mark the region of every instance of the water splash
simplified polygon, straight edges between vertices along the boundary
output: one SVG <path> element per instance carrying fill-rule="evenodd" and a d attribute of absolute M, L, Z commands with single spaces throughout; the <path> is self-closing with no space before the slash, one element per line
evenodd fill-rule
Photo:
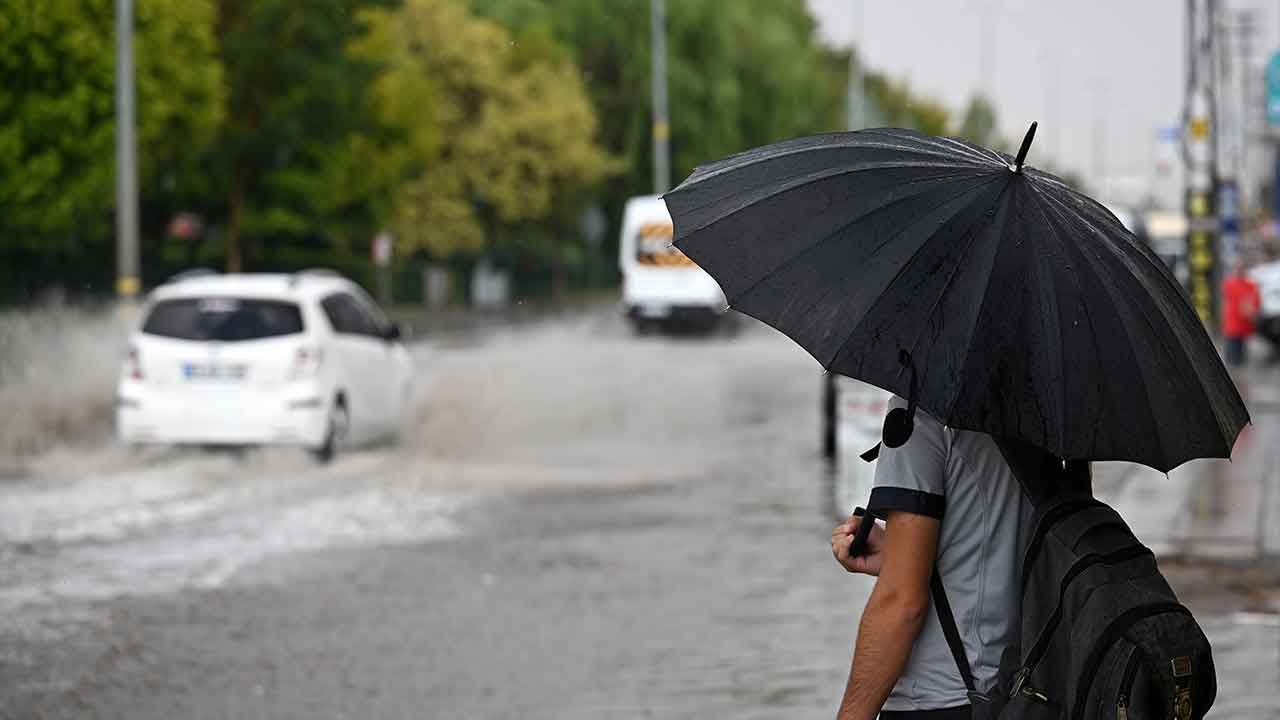
<path fill-rule="evenodd" d="M 103 441 L 110 436 L 114 398 L 114 386 L 126 340 L 129 317 L 113 308 L 79 308 L 54 304 L 34 308 L 0 312 L 0 467 L 61 445 Z"/>

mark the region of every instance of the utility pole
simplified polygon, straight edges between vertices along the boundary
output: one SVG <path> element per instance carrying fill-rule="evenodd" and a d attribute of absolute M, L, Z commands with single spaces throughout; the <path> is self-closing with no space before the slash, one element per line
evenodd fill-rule
<path fill-rule="evenodd" d="M 1218 249 L 1216 236 L 1218 223 L 1214 208 L 1217 179 L 1217 149 L 1214 137 L 1217 132 L 1215 115 L 1214 30 L 1214 0 L 1186 0 L 1187 35 L 1186 39 L 1187 81 L 1184 111 L 1183 151 L 1187 170 L 1186 177 L 1185 209 L 1188 219 L 1187 256 L 1189 293 L 1194 307 L 1203 323 L 1212 330 L 1216 330 L 1217 272 Z"/>
<path fill-rule="evenodd" d="M 1250 146 L 1257 142 L 1259 135 L 1257 124 L 1259 113 L 1257 100 L 1262 97 L 1260 90 L 1262 83 L 1256 74 L 1255 45 L 1257 30 L 1257 12 L 1251 9 L 1240 9 L 1231 15 L 1233 22 L 1225 28 L 1232 43 L 1233 56 L 1232 65 L 1235 71 L 1231 84 L 1234 100 L 1233 112 L 1236 116 L 1234 131 L 1236 171 L 1242 205 L 1247 208 L 1254 207 L 1257 172 L 1255 160 L 1257 153 L 1250 151 Z"/>
<path fill-rule="evenodd" d="M 651 19 L 652 128 L 653 148 L 654 194 L 662 194 L 670 188 L 670 150 L 669 146 L 670 130 L 668 115 L 666 56 L 665 4 L 664 0 L 650 0 Z"/>
<path fill-rule="evenodd" d="M 859 47 L 856 39 L 868 36 L 861 32 L 865 10 L 863 6 L 864 0 L 854 0 L 851 19 L 846 107 L 847 111 L 847 130 L 854 131 L 867 127 L 867 107 L 864 71 L 865 63 L 865 47 Z M 839 394 L 835 375 L 829 371 L 824 373 L 821 398 L 822 418 L 822 456 L 829 461 L 834 460 L 837 451 L 836 436 L 837 405 Z"/>
<path fill-rule="evenodd" d="M 1044 117 L 1048 119 L 1047 125 L 1051 128 L 1047 137 L 1048 151 L 1047 156 L 1055 163 L 1060 160 L 1059 146 L 1058 139 L 1062 134 L 1064 127 L 1060 117 L 1061 75 L 1061 63 L 1057 47 L 1042 49 L 1041 56 L 1046 81 L 1044 85 L 1045 93 L 1045 113 Z"/>
<path fill-rule="evenodd" d="M 1092 137 L 1091 141 L 1093 174 L 1096 179 L 1098 193 L 1105 197 L 1110 193 L 1110 184 L 1107 173 L 1106 158 L 1107 130 L 1106 123 L 1108 112 L 1107 104 L 1109 93 L 1108 81 L 1105 77 L 1099 76 L 1094 79 L 1093 97 Z"/>
<path fill-rule="evenodd" d="M 995 13 L 1001 0 L 977 0 L 979 8 L 980 27 L 978 37 L 980 43 L 979 52 L 979 81 L 977 91 L 990 102 L 994 103 L 994 92 L 992 84 L 994 43 L 995 39 Z"/>
<path fill-rule="evenodd" d="M 132 34 L 134 13 L 132 0 L 116 0 L 116 198 L 117 202 L 116 215 L 117 263 L 116 292 L 119 299 L 128 300 L 135 298 L 140 286 L 138 235 L 138 202 L 135 125 L 135 85 Z"/>
<path fill-rule="evenodd" d="M 1214 25 L 1215 60 L 1219 63 L 1213 74 L 1216 85 L 1216 108 L 1219 120 L 1216 136 L 1224 150 L 1218 162 L 1221 169 L 1215 191 L 1219 236 L 1218 267 L 1233 267 L 1242 252 L 1240 226 L 1241 209 L 1251 203 L 1252 175 L 1248 145 L 1250 141 L 1250 71 L 1252 64 L 1252 38 L 1255 28 L 1253 13 L 1247 10 L 1225 13 Z"/>
<path fill-rule="evenodd" d="M 866 124 L 865 80 L 863 70 L 865 50 L 859 48 L 855 41 L 859 37 L 864 11 L 862 3 L 866 0 L 854 0 L 853 6 L 848 67 L 847 106 L 847 129 L 851 131 L 863 128 Z"/>

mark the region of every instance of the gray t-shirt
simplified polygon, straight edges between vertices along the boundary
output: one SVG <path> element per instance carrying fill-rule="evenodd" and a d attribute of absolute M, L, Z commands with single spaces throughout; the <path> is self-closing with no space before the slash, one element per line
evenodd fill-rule
<path fill-rule="evenodd" d="M 991 436 L 981 433 L 950 429 L 924 411 L 917 410 L 912 437 L 900 448 L 881 448 L 869 507 L 877 514 L 895 510 L 941 518 L 937 565 L 979 690 L 986 691 L 993 685 L 1001 654 L 1017 629 L 1021 551 L 1030 532 L 1031 506 Z M 966 691 L 931 602 L 928 618 L 904 670 L 883 708 L 887 710 L 919 710 L 952 707 L 969 703 Z M 906 402 L 895 396 L 889 407 L 906 407 Z"/>

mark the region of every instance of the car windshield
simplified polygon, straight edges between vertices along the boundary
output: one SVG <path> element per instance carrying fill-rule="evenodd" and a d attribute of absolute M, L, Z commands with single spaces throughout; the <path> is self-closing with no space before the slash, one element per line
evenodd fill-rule
<path fill-rule="evenodd" d="M 301 312 L 297 304 L 282 301 L 225 297 L 167 299 L 155 303 L 142 326 L 142 333 L 177 339 L 203 341 L 243 341 L 291 335 L 303 332 L 304 326 Z"/>

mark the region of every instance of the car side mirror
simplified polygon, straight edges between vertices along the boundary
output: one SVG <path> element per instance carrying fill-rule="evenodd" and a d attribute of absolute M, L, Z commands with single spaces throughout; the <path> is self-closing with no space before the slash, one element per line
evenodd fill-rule
<path fill-rule="evenodd" d="M 383 336 L 386 341 L 397 341 L 401 339 L 403 334 L 400 325 L 397 323 L 390 323 L 384 332 Z"/>

